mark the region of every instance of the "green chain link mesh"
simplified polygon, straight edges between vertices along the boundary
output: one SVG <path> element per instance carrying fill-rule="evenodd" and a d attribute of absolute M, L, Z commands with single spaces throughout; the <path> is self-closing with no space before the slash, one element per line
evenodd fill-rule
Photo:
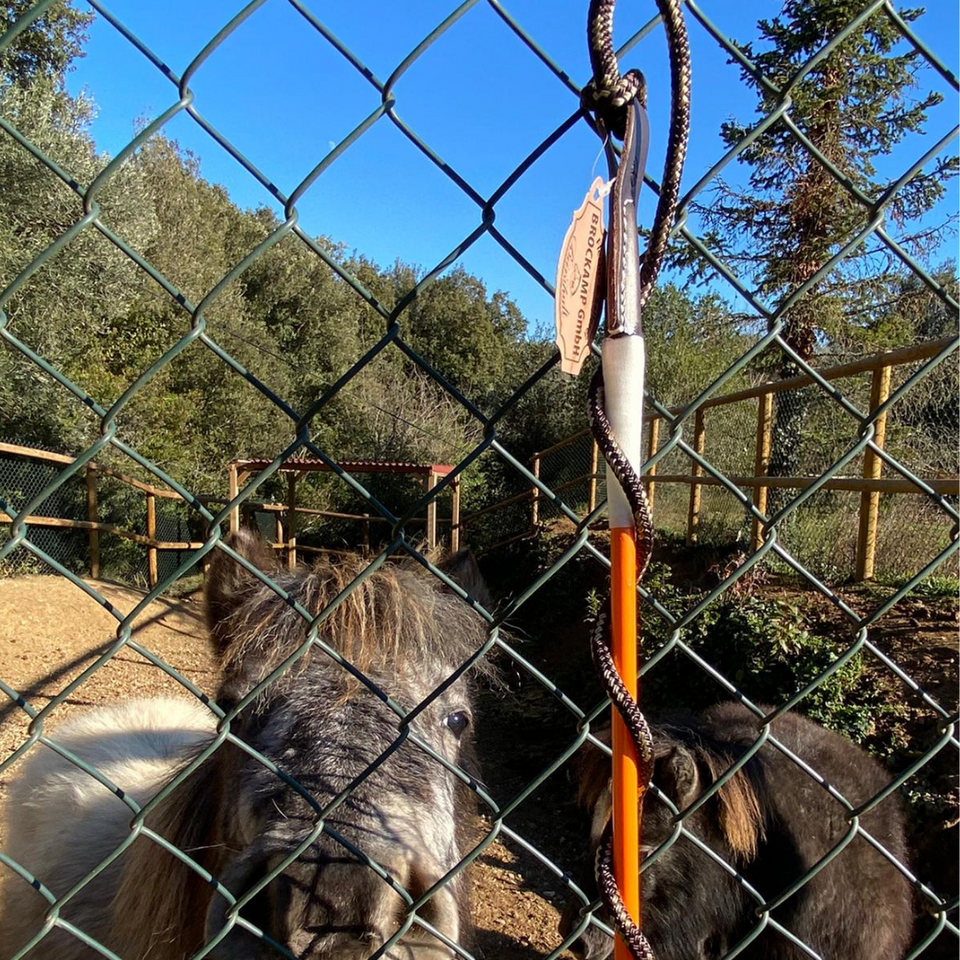
<path fill-rule="evenodd" d="M 289 0 L 308 30 L 315 30 L 379 95 L 381 102 L 287 197 L 201 114 L 190 85 L 198 69 L 262 3 L 249 3 L 211 39 L 179 77 L 97 0 L 88 5 L 109 22 L 174 86 L 177 101 L 151 122 L 88 184 L 76 180 L 2 117 L 0 127 L 82 200 L 82 215 L 0 292 L 0 338 L 101 420 L 100 438 L 65 468 L 46 466 L 29 474 L 2 462 L 3 488 L 17 493 L 0 504 L 12 517 L 0 561 L 21 548 L 75 585 L 117 620 L 115 643 L 39 710 L 0 678 L 0 690 L 30 718 L 29 737 L 0 766 L 3 774 L 39 742 L 64 753 L 47 734 L 47 720 L 96 671 L 124 649 L 137 651 L 210 707 L 222 721 L 217 739 L 185 772 L 144 809 L 126 796 L 132 819 L 130 838 L 86 878 L 87 883 L 142 833 L 188 863 L 193 861 L 143 824 L 147 812 L 227 739 L 248 750 L 230 731 L 230 721 L 245 703 L 225 715 L 193 683 L 132 637 L 133 624 L 152 601 L 220 544 L 220 530 L 233 507 L 252 499 L 288 457 L 298 454 L 323 459 L 393 529 L 389 544 L 363 576 L 373 572 L 392 550 L 410 552 L 440 575 L 417 551 L 404 526 L 484 453 L 497 454 L 541 495 L 541 509 L 570 520 L 578 532 L 571 546 L 520 591 L 499 616 L 490 618 L 489 640 L 476 656 L 497 649 L 568 712 L 576 728 L 565 749 L 504 803 L 476 788 L 491 829 L 457 869 L 464 870 L 498 837 L 507 838 L 584 901 L 583 923 L 550 957 L 556 957 L 588 923 L 601 923 L 589 912 L 598 906 L 569 879 L 566 865 L 552 861 L 512 825 L 511 816 L 590 737 L 591 723 L 607 714 L 605 702 L 586 709 L 571 700 L 500 633 L 499 627 L 570 561 L 608 564 L 588 530 L 602 510 L 602 484 L 594 512 L 583 517 L 584 489 L 555 493 L 573 469 L 566 463 L 537 477 L 498 441 L 497 426 L 556 361 L 535 370 L 500 409 L 485 413 L 403 341 L 404 314 L 414 299 L 481 237 L 489 237 L 548 291 L 553 290 L 496 224 L 497 206 L 525 171 L 583 116 L 578 109 L 579 88 L 496 0 L 489 3 L 506 27 L 571 95 L 571 112 L 488 197 L 477 192 L 398 116 L 396 84 L 405 71 L 479 1 L 464 2 L 415 48 L 384 83 L 301 2 Z M 847 802 L 851 831 L 833 851 L 797 881 L 806 882 L 862 831 L 857 817 L 904 784 L 939 752 L 957 750 L 956 716 L 871 641 L 871 627 L 957 550 L 957 506 L 919 479 L 924 468 L 872 443 L 877 416 L 904 401 L 946 361 L 956 362 L 957 341 L 896 379 L 888 402 L 872 411 L 864 397 L 827 382 L 783 342 L 783 317 L 793 304 L 869 235 L 914 274 L 954 314 L 958 304 L 883 227 L 883 211 L 916 168 L 911 166 L 882 198 L 867 197 L 817 151 L 790 119 L 790 87 L 781 91 L 763 77 L 763 86 L 776 102 L 768 114 L 683 197 L 675 233 L 744 299 L 768 332 L 683 410 L 672 413 L 650 398 L 663 417 L 659 450 L 648 467 L 678 456 L 698 464 L 747 518 L 761 522 L 764 541 L 690 609 L 673 609 L 652 590 L 640 589 L 646 621 L 655 621 L 667 639 L 643 667 L 649 673 L 670 654 L 686 657 L 756 714 L 762 743 L 774 718 L 799 704 L 856 654 L 871 657 L 921 700 L 937 720 L 936 734 L 911 766 L 899 772 L 882 793 L 855 811 Z M 180 113 L 189 115 L 284 207 L 285 220 L 197 302 L 192 301 L 113 230 L 101 215 L 100 197 L 126 159 Z M 477 206 L 476 227 L 390 309 L 377 301 L 351 271 L 298 225 L 297 202 L 339 156 L 378 124 L 392 124 Z M 686 223 L 692 201 L 774 120 L 781 119 L 863 208 L 863 228 L 806 285 L 771 303 L 753 293 Z M 99 234 L 184 309 L 184 334 L 108 408 L 70 380 L 12 332 L 4 308 L 30 278 L 84 232 Z M 383 319 L 383 336 L 308 410 L 295 410 L 240 364 L 208 331 L 206 312 L 220 294 L 270 248 L 289 235 L 297 237 Z M 116 419 L 145 383 L 185 351 L 212 350 L 232 376 L 242 377 L 290 419 L 292 439 L 231 503 L 216 511 L 125 441 Z M 483 429 L 483 440 L 435 490 L 396 515 L 311 438 L 312 420 L 381 350 L 399 349 L 445 389 Z M 927 510 L 946 520 L 951 530 L 928 563 L 866 613 L 858 612 L 807 565 L 787 534 L 792 517 L 850 462 L 870 448 L 881 458 L 887 474 L 914 483 Z M 704 660 L 684 636 L 684 630 L 760 564 L 775 560 L 795 572 L 837 608 L 855 638 L 836 660 L 769 715 Z M 831 465 L 811 487 L 778 501 L 775 515 L 764 516 L 727 474 L 744 470 L 708 450 L 698 455 L 689 440 L 697 409 L 764 351 L 784 352 L 815 384 L 809 390 L 825 417 L 844 418 Z M 163 568 L 160 583 L 125 615 L 80 577 L 70 549 L 54 554 L 48 533 L 24 522 L 40 503 L 64 516 L 82 517 L 82 470 L 110 445 L 182 498 L 183 508 L 163 517 L 173 536 L 188 514 L 207 522 L 212 533 L 201 549 L 178 555 Z M 799 78 L 870 16 L 887 16 L 917 53 L 956 90 L 958 81 L 889 4 L 875 0 L 800 70 Z M 933 890 L 910 873 L 924 908 L 935 920 L 908 955 L 917 958 L 939 937 L 956 937 L 957 891 Z M 36 887 L 50 904 L 49 918 L 109 958 L 115 956 L 59 915 L 75 889 L 59 899 L 1 851 L 0 864 Z M 692 1 L 685 6 L 692 29 L 704 29 L 733 62 L 758 77 L 759 71 Z M 0 40 L 0 52 L 51 6 L 53 0 L 40 0 Z M 382 694 L 398 715 L 399 738 L 409 737 L 462 780 L 466 777 L 420 741 L 406 724 L 404 711 Z M 337 657 L 317 636 L 318 619 L 299 609 L 312 628 L 299 656 L 315 645 Z M 406 893 L 407 915 L 393 943 L 416 921 L 421 904 Z M 758 897 L 756 937 L 771 920 L 770 905 Z M 655 18 L 625 44 L 627 51 L 658 24 Z M 319 808 L 316 830 L 289 859 L 301 853 L 324 828 Z M 224 891 L 236 914 L 254 893 L 235 900 Z M 91 776 L 114 789 L 98 772 L 81 764 Z M 460 945 L 449 944 L 460 956 L 470 956 Z M 260 762 L 284 776 L 262 755 Z"/>

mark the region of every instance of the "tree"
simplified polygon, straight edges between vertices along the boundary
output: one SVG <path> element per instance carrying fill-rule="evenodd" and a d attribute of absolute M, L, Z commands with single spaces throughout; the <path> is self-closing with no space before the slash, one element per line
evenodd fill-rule
<path fill-rule="evenodd" d="M 518 343 L 525 335 L 526 323 L 515 303 L 500 290 L 489 297 L 484 283 L 458 265 L 424 289 L 400 315 L 401 335 L 430 363 L 434 366 L 472 401 L 482 407 L 495 408 L 515 372 L 511 366 L 511 357 Z M 394 285 L 393 298 L 398 299 L 414 286 L 417 276 L 412 267 L 399 263 L 388 273 Z"/>
<path fill-rule="evenodd" d="M 910 133 L 922 133 L 930 110 L 943 99 L 935 91 L 916 96 L 923 60 L 914 48 L 899 52 L 900 33 L 881 9 L 794 83 L 798 71 L 863 10 L 859 0 L 786 0 L 778 17 L 759 21 L 760 44 L 742 44 L 740 48 L 778 90 L 774 91 L 746 69 L 742 78 L 758 93 L 757 113 L 765 116 L 777 106 L 785 89 L 790 89 L 790 116 L 820 154 L 866 197 L 880 197 L 890 182 L 878 173 L 876 161 Z M 700 208 L 708 228 L 707 243 L 751 280 L 774 303 L 811 280 L 838 250 L 868 223 L 871 214 L 780 119 L 738 156 L 751 170 L 745 188 L 719 183 L 711 204 Z M 844 335 L 852 302 L 859 307 L 882 289 L 891 264 L 876 245 L 861 245 L 825 279 L 821 280 L 783 314 L 783 339 L 804 361 L 810 361 L 818 349 Z M 957 174 L 957 157 L 946 157 L 912 176 L 886 208 L 887 218 L 901 230 L 900 243 L 921 252 L 935 250 L 945 237 L 945 224 L 930 224 L 924 217 L 944 194 L 946 180 Z M 805 407 L 794 399 L 790 406 L 778 404 L 772 473 L 789 475 L 798 448 Z M 748 125 L 731 120 L 722 125 L 721 136 L 732 147 L 749 133 Z M 786 356 L 780 362 L 781 376 L 797 372 Z M 906 22 L 916 21 L 922 9 L 901 11 Z"/>
<path fill-rule="evenodd" d="M 85 29 L 93 18 L 93 14 L 79 11 L 64 0 L 53 4 L 26 28 L 0 56 L 0 83 L 11 82 L 20 86 L 28 86 L 34 79 L 45 78 L 61 82 L 64 74 L 74 59 L 83 55 L 82 47 L 86 37 Z M 0 36 L 34 5 L 34 0 L 8 0 L 0 6 Z"/>
<path fill-rule="evenodd" d="M 117 169 L 98 195 L 102 220 L 181 292 L 176 299 L 89 225 L 30 278 L 5 304 L 10 332 L 107 409 L 191 328 L 192 318 L 183 303 L 199 304 L 239 262 L 280 225 L 270 210 L 239 210 L 222 187 L 203 180 L 199 160 L 159 134 Z M 385 333 L 384 319 L 297 237 L 289 235 L 263 252 L 243 273 L 204 305 L 205 334 L 295 411 L 306 411 Z M 237 457 L 275 456 L 296 437 L 296 423 L 199 340 L 141 384 L 116 419 L 120 437 L 190 489 L 208 493 L 223 491 L 226 463 Z M 309 436 L 335 457 L 457 462 L 481 440 L 480 424 L 393 345 L 313 416 Z M 456 269 L 427 288 L 401 316 L 402 335 L 474 401 L 491 406 L 516 378 L 527 326 L 514 303 L 500 292 L 489 295 L 479 279 Z M 82 199 L 11 137 L 0 136 L 0 291 L 83 216 Z M 70 453 L 86 449 L 100 433 L 99 417 L 15 348 L 0 346 L 0 437 Z M 84 97 L 71 97 L 54 78 L 39 75 L 26 85 L 0 85 L 0 114 L 83 187 L 92 182 L 110 159 L 97 151 L 88 131 L 92 108 Z M 417 270 L 399 263 L 385 270 L 360 255 L 350 258 L 332 240 L 317 239 L 389 309 L 417 282 Z M 101 462 L 138 475 L 138 467 L 110 446 L 97 457 Z M 343 484 L 331 484 L 330 497 L 344 495 Z"/>

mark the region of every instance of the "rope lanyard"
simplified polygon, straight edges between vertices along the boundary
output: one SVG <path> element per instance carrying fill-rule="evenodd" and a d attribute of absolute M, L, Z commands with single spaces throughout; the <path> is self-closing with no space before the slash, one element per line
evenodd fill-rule
<path fill-rule="evenodd" d="M 606 335 L 602 362 L 592 380 L 587 400 L 590 429 L 607 463 L 611 544 L 611 613 L 601 612 L 590 644 L 598 674 L 613 705 L 613 811 L 597 854 L 597 882 L 617 932 L 615 960 L 652 960 L 654 954 L 642 932 L 639 875 L 640 799 L 651 778 L 654 742 L 639 706 L 636 585 L 650 563 L 653 529 L 650 506 L 639 474 L 645 356 L 640 317 L 660 270 L 675 217 L 689 128 L 690 90 L 690 60 L 687 36 L 678 0 L 658 0 L 670 51 L 672 97 L 669 136 L 659 199 L 648 247 L 641 258 L 638 253 L 637 208 L 647 142 L 645 79 L 636 69 L 620 76 L 612 41 L 614 0 L 591 0 L 588 16 L 588 40 L 594 79 L 584 91 L 584 106 L 593 111 L 602 137 L 609 133 L 624 140 L 610 201 L 610 226 L 606 250 Z"/>

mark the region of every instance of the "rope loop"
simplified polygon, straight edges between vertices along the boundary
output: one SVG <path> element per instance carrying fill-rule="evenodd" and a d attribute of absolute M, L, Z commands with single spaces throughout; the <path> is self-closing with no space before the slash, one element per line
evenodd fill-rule
<path fill-rule="evenodd" d="M 633 69 L 621 76 L 613 42 L 613 17 L 615 0 L 591 0 L 588 12 L 588 45 L 593 73 L 593 79 L 584 89 L 581 101 L 585 109 L 594 111 L 604 128 L 619 139 L 623 139 L 626 120 L 625 106 L 639 96 L 641 104 L 646 105 L 646 84 L 644 76 L 639 70 Z"/>
<path fill-rule="evenodd" d="M 662 263 L 675 219 L 689 128 L 690 104 L 690 53 L 680 0 L 656 0 L 664 23 L 670 54 L 672 100 L 669 136 L 658 204 L 647 250 L 640 259 L 638 308 L 642 309 L 653 289 Z M 646 106 L 646 85 L 642 73 L 633 69 L 621 78 L 612 39 L 614 0 L 591 0 L 588 15 L 588 43 L 594 77 L 581 96 L 584 108 L 594 110 L 602 134 L 608 132 L 624 140 L 628 105 L 638 98 L 641 106 Z M 615 439 L 605 409 L 602 365 L 595 373 L 588 394 L 588 422 L 599 449 L 624 492 L 632 511 L 636 530 L 639 580 L 649 564 L 654 533 L 650 505 L 640 477 Z M 641 790 L 648 786 L 653 765 L 653 741 L 649 725 L 615 668 L 606 617 L 600 616 L 590 645 L 602 685 L 624 722 L 637 749 Z M 655 960 L 651 946 L 627 910 L 619 892 L 613 868 L 612 822 L 607 828 L 598 850 L 596 869 L 599 889 L 616 929 L 634 960 Z"/>
<path fill-rule="evenodd" d="M 669 136 L 658 202 L 647 250 L 641 258 L 641 307 L 645 305 L 655 284 L 675 221 L 680 192 L 680 183 L 689 133 L 691 78 L 689 42 L 679 0 L 656 0 L 663 22 L 670 56 L 671 100 Z M 630 70 L 621 77 L 613 43 L 613 14 L 616 0 L 590 0 L 588 15 L 588 46 L 594 77 L 583 89 L 581 97 L 582 107 L 595 113 L 602 135 L 608 132 L 622 140 L 625 132 L 626 116 L 625 106 L 636 96 L 645 108 L 647 99 L 646 82 L 639 70 Z"/>
<path fill-rule="evenodd" d="M 605 131 L 609 132 L 620 140 L 624 137 L 626 121 L 626 106 L 638 97 L 642 105 L 646 106 L 647 94 L 646 79 L 640 70 L 632 69 L 620 76 L 614 56 L 612 73 L 603 75 L 600 85 L 593 79 L 583 89 L 581 96 L 581 103 L 584 109 L 594 113 Z"/>

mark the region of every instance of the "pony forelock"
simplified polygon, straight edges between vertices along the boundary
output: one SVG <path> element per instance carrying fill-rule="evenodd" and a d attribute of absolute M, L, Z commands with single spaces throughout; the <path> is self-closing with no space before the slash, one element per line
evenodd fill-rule
<path fill-rule="evenodd" d="M 227 638 L 222 657 L 225 674 L 255 672 L 257 680 L 269 675 L 306 643 L 315 625 L 315 638 L 364 674 L 386 664 L 398 675 L 431 664 L 462 663 L 483 644 L 486 633 L 484 622 L 462 599 L 411 562 L 388 563 L 366 574 L 370 562 L 352 553 L 323 559 L 311 568 L 273 573 L 270 579 L 290 597 L 284 598 L 270 585 L 261 583 L 239 595 L 237 604 L 224 619 L 219 630 Z M 294 669 L 306 667 L 314 657 L 330 655 L 315 643 L 297 661 Z M 481 658 L 478 668 L 487 671 L 486 658 Z"/>

